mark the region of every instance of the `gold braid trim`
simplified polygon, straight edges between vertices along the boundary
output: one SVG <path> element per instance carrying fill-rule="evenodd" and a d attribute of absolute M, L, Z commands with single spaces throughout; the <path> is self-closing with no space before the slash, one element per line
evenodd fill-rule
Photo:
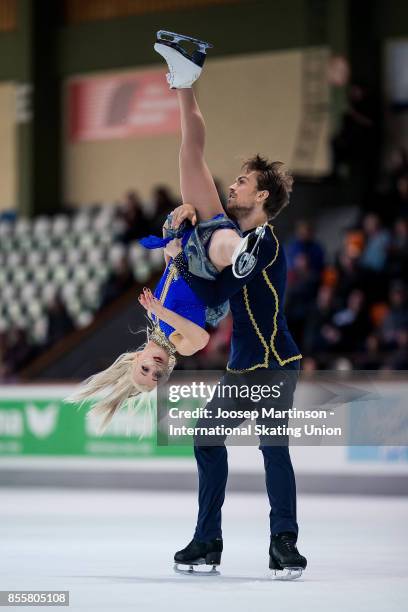
<path fill-rule="evenodd" d="M 273 320 L 273 330 L 270 342 L 270 346 L 273 354 L 280 365 L 282 366 L 289 362 L 297 360 L 302 358 L 301 354 L 290 357 L 286 359 L 282 359 L 279 355 L 276 349 L 275 344 L 275 339 L 277 332 L 277 318 L 279 307 L 279 302 L 278 295 L 275 288 L 269 278 L 265 270 L 263 270 L 262 274 L 268 286 L 272 292 L 274 296 L 275 302 L 275 310 Z"/>
<path fill-rule="evenodd" d="M 163 306 L 166 298 L 171 284 L 173 280 L 177 275 L 177 269 L 175 265 L 171 264 L 166 280 L 164 283 L 159 299 L 159 300 Z M 156 315 L 152 316 L 150 313 L 150 317 L 154 324 L 154 328 L 160 329 L 159 327 L 160 319 Z"/>
<path fill-rule="evenodd" d="M 227 371 L 238 373 L 248 372 L 260 368 L 267 368 L 269 364 L 269 347 L 267 342 L 261 332 L 257 324 L 254 316 L 251 309 L 249 301 L 248 292 L 246 284 L 243 288 L 243 295 L 246 309 L 251 322 L 254 329 L 259 339 L 265 350 L 264 359 L 263 363 L 259 363 L 246 369 L 238 370 L 231 368 L 227 365 Z"/>
<path fill-rule="evenodd" d="M 279 243 L 277 238 L 274 232 L 274 227 L 270 224 L 268 224 L 268 228 L 269 227 L 276 244 L 276 251 L 274 256 L 270 263 L 265 267 L 263 271 L 267 268 L 274 264 L 278 256 L 279 250 Z"/>
<path fill-rule="evenodd" d="M 163 287 L 159 300 L 162 304 L 164 304 L 170 285 L 177 273 L 177 269 L 176 269 L 175 265 L 171 264 L 168 275 L 164 284 Z"/>
<path fill-rule="evenodd" d="M 273 321 L 273 330 L 270 342 L 270 347 L 274 356 L 280 365 L 282 366 L 288 363 L 302 358 L 302 355 L 296 355 L 283 360 L 280 357 L 276 349 L 274 342 L 277 331 L 277 318 L 279 307 L 279 301 L 277 293 L 266 272 L 266 268 L 270 267 L 277 259 L 279 252 L 279 243 L 273 230 L 273 226 L 268 224 L 276 243 L 276 251 L 274 256 L 270 263 L 262 270 L 262 274 L 268 286 L 271 290 L 274 296 L 275 304 L 275 309 Z M 250 306 L 247 286 L 243 286 L 243 295 L 246 308 L 249 317 L 257 335 L 265 349 L 264 362 L 256 364 L 246 369 L 238 370 L 227 367 L 227 371 L 238 373 L 242 373 L 254 370 L 260 368 L 267 368 L 269 364 L 269 346 L 262 334 L 257 324 Z"/>
<path fill-rule="evenodd" d="M 174 367 L 176 362 L 175 357 L 177 350 L 175 346 L 166 336 L 159 326 L 160 320 L 159 318 L 150 316 L 153 322 L 153 327 L 147 331 L 148 340 L 153 342 L 164 349 L 168 353 L 169 357 L 168 373 L 170 374 Z M 159 300 L 163 304 L 165 300 L 172 281 L 177 276 L 177 268 L 172 264 L 169 270 L 168 275 L 162 289 Z"/>

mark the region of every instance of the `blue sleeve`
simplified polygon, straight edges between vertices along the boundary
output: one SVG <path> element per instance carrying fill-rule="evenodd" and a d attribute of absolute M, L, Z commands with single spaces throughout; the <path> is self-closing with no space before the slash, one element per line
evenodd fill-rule
<path fill-rule="evenodd" d="M 188 260 L 183 252 L 176 257 L 174 262 L 178 270 L 185 280 L 196 294 L 207 306 L 212 307 L 218 306 L 228 300 L 237 293 L 257 275 L 268 266 L 273 264 L 277 257 L 279 248 L 279 244 L 273 232 L 269 230 L 268 238 L 263 240 L 260 246 L 257 263 L 251 274 L 241 279 L 236 278 L 233 274 L 231 265 L 220 272 L 214 281 L 207 280 L 192 274 L 188 270 Z"/>

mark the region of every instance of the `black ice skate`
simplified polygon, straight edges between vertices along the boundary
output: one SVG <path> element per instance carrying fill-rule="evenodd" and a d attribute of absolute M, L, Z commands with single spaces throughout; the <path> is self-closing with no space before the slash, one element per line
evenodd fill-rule
<path fill-rule="evenodd" d="M 206 542 L 201 542 L 195 539 L 190 542 L 187 547 L 177 552 L 174 557 L 175 562 L 174 569 L 177 573 L 203 575 L 219 575 L 219 573 L 215 568 L 220 565 L 223 546 L 223 542 L 221 538 L 217 538 Z M 211 570 L 207 571 L 196 571 L 197 566 L 204 565 L 212 566 Z M 178 565 L 188 566 L 188 569 L 180 569 Z"/>
<path fill-rule="evenodd" d="M 189 88 L 200 76 L 206 56 L 206 49 L 212 47 L 210 43 L 199 40 L 192 37 L 162 30 L 157 32 L 154 48 L 159 54 L 163 56 L 167 63 L 169 68 L 169 72 L 166 76 L 170 87 L 174 89 Z M 187 41 L 195 45 L 198 48 L 192 53 L 187 52 L 180 43 L 180 41 Z"/>
<path fill-rule="evenodd" d="M 270 557 L 269 564 L 269 568 L 273 570 L 275 577 L 284 580 L 292 580 L 300 577 L 307 564 L 306 558 L 301 555 L 297 549 L 296 544 L 296 535 L 291 532 L 284 532 L 271 537 L 269 552 Z"/>
<path fill-rule="evenodd" d="M 265 234 L 267 222 L 263 226 L 259 226 L 252 232 L 243 238 L 235 250 L 232 256 L 232 269 L 233 273 L 236 278 L 243 278 L 249 275 L 254 269 L 258 260 L 258 252 L 261 241 Z"/>

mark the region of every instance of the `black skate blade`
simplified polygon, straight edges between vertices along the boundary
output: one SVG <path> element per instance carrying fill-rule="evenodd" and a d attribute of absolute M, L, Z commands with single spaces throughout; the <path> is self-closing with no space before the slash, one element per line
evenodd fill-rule
<path fill-rule="evenodd" d="M 188 41 L 194 44 L 198 47 L 200 52 L 206 53 L 206 49 L 214 47 L 211 43 L 197 39 L 193 37 L 172 32 L 163 30 L 157 31 L 156 37 L 157 41 L 177 44 L 179 41 L 183 40 Z"/>
<path fill-rule="evenodd" d="M 286 567 L 282 569 L 273 569 L 272 571 L 273 579 L 275 580 L 288 581 L 297 579 L 301 577 L 303 572 L 303 568 L 298 566 L 294 566 L 292 567 Z"/>
<path fill-rule="evenodd" d="M 197 567 L 210 567 L 204 563 L 195 562 L 193 563 L 189 563 L 183 564 L 179 563 L 175 563 L 173 568 L 175 572 L 182 575 L 197 576 L 219 576 L 220 572 L 216 569 L 217 565 L 212 565 L 211 570 L 205 569 L 198 570 Z M 178 567 L 181 565 L 183 568 Z"/>

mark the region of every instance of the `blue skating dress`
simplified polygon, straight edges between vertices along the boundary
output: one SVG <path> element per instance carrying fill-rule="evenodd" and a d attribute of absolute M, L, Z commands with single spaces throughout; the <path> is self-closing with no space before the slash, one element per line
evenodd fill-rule
<path fill-rule="evenodd" d="M 208 258 L 208 248 L 212 235 L 216 230 L 228 228 L 233 229 L 239 233 L 237 226 L 223 214 L 219 214 L 190 228 L 175 230 L 168 230 L 169 238 L 163 239 L 152 235 L 139 241 L 147 248 L 161 248 L 171 239 L 180 237 L 183 251 L 189 262 L 189 268 L 192 273 L 207 279 L 214 280 L 219 273 Z M 165 270 L 161 279 L 155 290 L 154 295 L 167 308 L 204 328 L 207 322 L 214 327 L 228 313 L 229 305 L 227 301 L 216 307 L 211 307 L 206 306 L 179 274 L 171 259 Z M 175 329 L 152 314 L 152 320 L 168 338 Z"/>
<path fill-rule="evenodd" d="M 171 258 L 154 292 L 154 296 L 168 309 L 204 328 L 206 324 L 206 306 L 178 273 Z M 165 322 L 157 319 L 152 313 L 152 320 L 156 324 L 168 339 L 174 328 Z M 184 248 L 193 230 L 187 230 L 182 237 L 182 247 Z"/>

